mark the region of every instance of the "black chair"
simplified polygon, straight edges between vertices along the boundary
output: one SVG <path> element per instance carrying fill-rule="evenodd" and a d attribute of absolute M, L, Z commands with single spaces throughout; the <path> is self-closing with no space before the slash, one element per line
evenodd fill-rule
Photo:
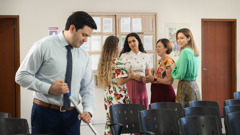
<path fill-rule="evenodd" d="M 234 92 L 234 99 L 240 99 L 240 91 L 236 92 Z"/>
<path fill-rule="evenodd" d="M 14 135 L 52 135 L 50 134 L 37 134 L 39 133 L 35 134 L 28 133 L 30 134 L 24 133 L 20 134 L 11 134 Z"/>
<path fill-rule="evenodd" d="M 218 108 L 214 107 L 204 106 L 204 107 L 202 106 L 200 107 L 189 107 L 184 109 L 185 113 L 185 116 L 209 116 L 207 115 L 212 116 L 217 116 L 219 121 L 219 126 L 222 128 L 221 116 Z"/>
<path fill-rule="evenodd" d="M 176 111 L 172 109 L 151 109 L 149 110 L 144 110 L 139 112 L 140 125 L 140 129 L 142 132 L 145 131 L 149 131 L 153 132 L 157 135 L 179 135 L 178 121 L 178 117 Z"/>
<path fill-rule="evenodd" d="M 29 129 L 28 124 L 26 119 L 10 118 L 0 118 L 0 131 L 1 135 L 5 135 L 20 134 L 29 134 Z"/>
<path fill-rule="evenodd" d="M 185 116 L 184 114 L 184 110 L 181 104 L 180 103 L 170 102 L 159 102 L 157 103 L 153 103 L 149 105 L 149 108 L 152 109 L 173 109 L 177 112 L 178 118 L 181 118 Z"/>
<path fill-rule="evenodd" d="M 9 113 L 0 112 L 0 118 L 11 118 L 11 114 Z"/>
<path fill-rule="evenodd" d="M 189 107 L 193 107 L 206 106 L 210 106 L 219 108 L 219 106 L 217 102 L 215 101 L 190 101 L 189 103 Z"/>
<path fill-rule="evenodd" d="M 238 105 L 240 105 L 240 99 L 228 99 L 230 100 L 225 100 L 224 102 L 224 106 Z"/>
<path fill-rule="evenodd" d="M 228 119 L 229 131 L 230 135 L 240 135 L 240 111 L 238 112 L 233 112 L 228 114 Z"/>
<path fill-rule="evenodd" d="M 214 101 L 193 101 L 189 102 L 189 107 L 199 107 L 203 106 L 216 107 L 218 110 L 220 115 L 221 115 L 219 106 L 218 102 Z"/>
<path fill-rule="evenodd" d="M 225 106 L 223 110 L 224 116 L 224 122 L 227 135 L 229 135 L 230 130 L 229 132 L 229 126 L 227 120 L 228 122 L 228 114 L 233 112 L 237 112 L 240 111 L 240 106 L 236 105 L 232 106 Z"/>
<path fill-rule="evenodd" d="M 111 129 L 112 134 L 115 135 L 119 135 L 122 133 L 140 133 L 139 123 L 138 114 L 139 111 L 145 110 L 145 109 L 144 105 L 140 104 L 115 104 L 111 106 L 110 107 L 110 120 L 111 124 L 109 125 Z"/>
<path fill-rule="evenodd" d="M 187 116 L 189 117 L 184 117 L 179 119 L 179 120 L 181 135 L 222 135 L 222 131 L 220 127 L 219 128 L 218 117 L 214 116 Z"/>

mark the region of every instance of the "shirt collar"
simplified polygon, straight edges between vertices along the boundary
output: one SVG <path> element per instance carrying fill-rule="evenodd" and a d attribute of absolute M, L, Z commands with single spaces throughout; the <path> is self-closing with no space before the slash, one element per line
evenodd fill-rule
<path fill-rule="evenodd" d="M 140 50 L 137 54 L 132 51 L 128 52 L 133 55 L 138 55 L 142 53 Z"/>
<path fill-rule="evenodd" d="M 63 34 L 63 31 L 61 31 L 58 35 L 60 41 L 60 45 L 63 46 L 65 46 L 69 45 L 69 44 Z"/>

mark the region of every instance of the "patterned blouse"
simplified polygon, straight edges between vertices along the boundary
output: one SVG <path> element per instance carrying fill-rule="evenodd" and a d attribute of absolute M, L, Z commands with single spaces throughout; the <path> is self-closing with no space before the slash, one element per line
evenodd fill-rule
<path fill-rule="evenodd" d="M 120 85 L 117 82 L 117 78 L 121 78 L 128 77 L 127 71 L 125 67 L 123 62 L 122 62 L 120 58 L 117 58 L 113 60 L 112 71 L 112 82 L 107 88 L 105 92 L 104 102 L 104 106 L 106 111 L 106 124 L 104 134 L 107 135 L 111 135 L 110 127 L 108 125 L 110 122 L 110 118 L 109 109 L 111 105 L 116 104 L 129 104 L 129 96 L 128 96 L 126 84 Z"/>
<path fill-rule="evenodd" d="M 136 74 L 143 76 L 145 76 L 145 70 L 148 69 L 149 69 L 150 62 L 150 58 L 148 54 L 140 52 L 140 50 L 136 55 L 134 52 L 130 51 L 130 52 L 123 53 L 121 56 L 122 59 L 125 64 L 125 65 L 128 71 L 130 67 L 131 64 L 132 66 L 133 72 Z"/>
<path fill-rule="evenodd" d="M 168 58 L 164 60 L 158 60 L 158 62 L 157 66 L 154 70 L 154 77 L 159 78 L 165 78 L 166 76 L 166 70 L 170 68 L 171 68 L 172 64 L 176 63 L 175 62 L 172 58 Z"/>

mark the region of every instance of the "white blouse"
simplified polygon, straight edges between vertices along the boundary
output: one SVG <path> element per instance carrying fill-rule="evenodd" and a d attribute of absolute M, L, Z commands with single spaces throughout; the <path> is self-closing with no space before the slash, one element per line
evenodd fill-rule
<path fill-rule="evenodd" d="M 122 61 L 125 63 L 125 66 L 128 71 L 129 71 L 130 66 L 132 66 L 132 68 L 135 74 L 142 75 L 140 76 L 145 76 L 145 70 L 148 69 L 149 69 L 150 61 L 150 56 L 145 53 L 140 52 L 140 50 L 136 55 L 134 52 L 130 51 L 130 52 L 123 53 L 121 56 Z"/>

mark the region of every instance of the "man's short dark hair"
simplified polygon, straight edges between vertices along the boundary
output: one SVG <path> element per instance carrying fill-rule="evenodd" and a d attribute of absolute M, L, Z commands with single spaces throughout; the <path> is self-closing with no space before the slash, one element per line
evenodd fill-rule
<path fill-rule="evenodd" d="M 82 29 L 85 25 L 93 29 L 97 29 L 97 26 L 95 22 L 91 16 L 87 13 L 83 11 L 78 11 L 74 12 L 71 16 L 68 17 L 65 27 L 65 30 L 69 30 L 70 26 L 73 25 L 75 26 L 77 32 L 78 29 Z"/>

